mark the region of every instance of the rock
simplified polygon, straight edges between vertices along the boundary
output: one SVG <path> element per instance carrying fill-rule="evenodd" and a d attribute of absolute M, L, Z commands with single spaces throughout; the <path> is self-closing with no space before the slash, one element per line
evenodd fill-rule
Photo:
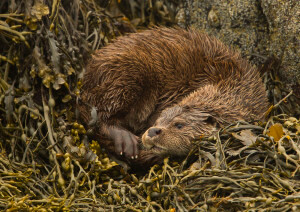
<path fill-rule="evenodd" d="M 182 19 L 182 12 L 180 9 L 178 15 L 180 18 L 178 24 L 200 29 L 205 31 L 209 34 L 217 37 L 227 44 L 241 51 L 242 55 L 248 59 L 254 64 L 259 65 L 264 61 L 259 55 L 267 57 L 273 55 L 282 59 L 279 76 L 288 89 L 294 89 L 294 93 L 300 94 L 300 29 L 300 0 L 283 1 L 277 0 L 238 0 L 222 1 L 200 0 L 185 0 L 182 5 L 184 12 L 184 19 Z"/>

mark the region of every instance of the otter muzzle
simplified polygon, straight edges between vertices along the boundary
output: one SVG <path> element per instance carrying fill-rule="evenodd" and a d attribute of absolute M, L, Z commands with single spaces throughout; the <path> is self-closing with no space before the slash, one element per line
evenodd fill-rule
<path fill-rule="evenodd" d="M 156 146 L 156 142 L 155 141 L 157 137 L 156 136 L 160 134 L 162 132 L 162 128 L 152 127 L 150 128 L 143 134 L 142 138 L 142 142 L 144 146 L 148 149 L 150 149 L 155 146 Z"/>

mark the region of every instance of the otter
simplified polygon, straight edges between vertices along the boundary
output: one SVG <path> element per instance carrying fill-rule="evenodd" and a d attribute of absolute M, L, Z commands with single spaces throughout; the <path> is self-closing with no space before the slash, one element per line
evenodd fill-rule
<path fill-rule="evenodd" d="M 87 124 L 91 120 L 90 105 L 97 108 L 98 121 L 96 135 L 108 150 L 131 159 L 140 158 L 141 161 L 149 161 L 169 155 L 181 156 L 187 154 L 190 149 L 192 140 L 197 138 L 201 135 L 210 135 L 218 128 L 229 122 L 240 120 L 262 119 L 268 105 L 265 89 L 258 70 L 252 66 L 237 52 L 232 50 L 217 39 L 197 30 L 188 29 L 159 27 L 119 37 L 112 43 L 95 52 L 87 65 L 83 80 L 81 95 L 82 101 L 89 104 L 79 104 L 79 108 L 83 122 Z M 143 148 L 138 148 L 141 141 Z"/>

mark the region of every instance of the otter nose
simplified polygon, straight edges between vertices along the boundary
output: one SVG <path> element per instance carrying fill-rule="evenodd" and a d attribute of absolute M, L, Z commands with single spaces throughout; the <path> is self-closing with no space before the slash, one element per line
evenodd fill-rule
<path fill-rule="evenodd" d="M 148 130 L 148 136 L 152 138 L 153 137 L 160 134 L 162 130 L 160 128 L 156 128 L 155 127 L 151 128 Z"/>

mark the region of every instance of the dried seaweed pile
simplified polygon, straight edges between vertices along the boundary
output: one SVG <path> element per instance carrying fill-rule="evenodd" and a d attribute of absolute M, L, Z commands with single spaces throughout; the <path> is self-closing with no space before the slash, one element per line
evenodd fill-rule
<path fill-rule="evenodd" d="M 157 23 L 170 24 L 174 18 L 170 5 L 165 5 L 159 1 L 148 1 L 148 5 L 141 5 L 131 12 L 130 23 L 127 18 L 122 17 L 119 8 L 102 9 L 94 0 L 45 1 L 35 0 L 2 0 L 0 4 L 0 162 L 0 210 L 13 211 L 89 211 L 113 210 L 152 211 L 158 210 L 183 211 L 230 210 L 257 209 L 282 211 L 291 209 L 296 210 L 300 208 L 300 142 L 299 138 L 300 122 L 295 118 L 284 115 L 271 117 L 267 123 L 250 124 L 241 122 L 221 130 L 217 136 L 202 138 L 195 142 L 195 148 L 182 163 L 165 159 L 163 165 L 155 165 L 144 175 L 136 175 L 125 172 L 122 167 L 110 159 L 97 141 L 89 141 L 86 136 L 88 130 L 78 122 L 76 108 L 80 95 L 81 80 L 86 60 L 91 52 L 107 43 L 111 39 L 125 32 L 136 31 L 132 26 Z M 128 5 L 119 0 L 121 10 L 126 12 Z M 107 1 L 102 1 L 101 6 L 107 6 Z M 135 1 L 128 1 L 130 6 L 135 5 Z"/>

